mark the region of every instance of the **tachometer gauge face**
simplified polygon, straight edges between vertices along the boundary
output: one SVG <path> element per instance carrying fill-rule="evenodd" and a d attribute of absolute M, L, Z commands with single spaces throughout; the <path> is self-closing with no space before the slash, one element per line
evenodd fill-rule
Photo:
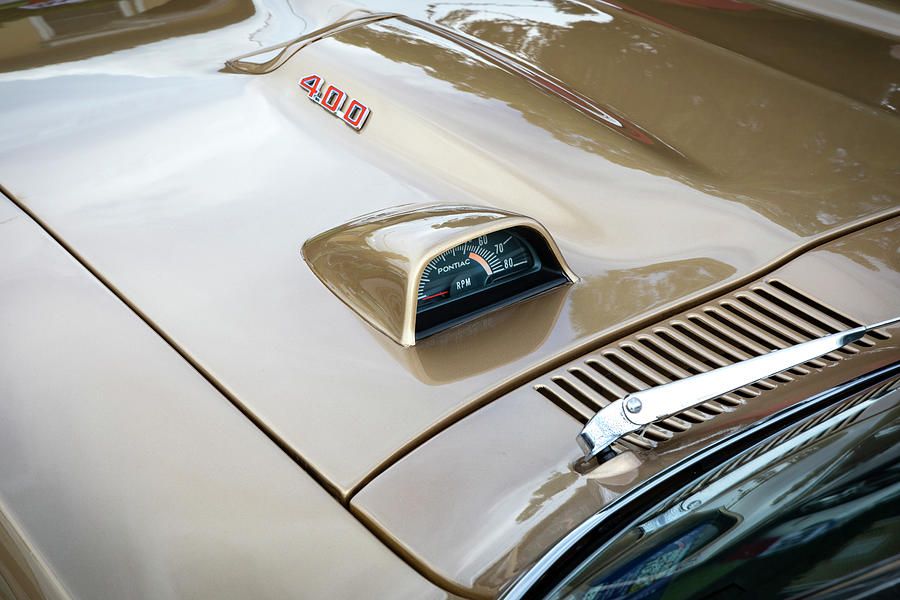
<path fill-rule="evenodd" d="M 570 281 L 564 273 L 543 237 L 533 228 L 519 226 L 486 234 L 454 247 L 433 258 L 424 269 L 418 284 L 415 327 L 416 340 L 473 319 L 493 310 L 515 303 Z"/>
<path fill-rule="evenodd" d="M 451 301 L 471 295 L 534 271 L 540 267 L 533 249 L 517 234 L 509 230 L 505 230 L 488 234 L 448 250 L 431 260 L 423 271 L 418 288 L 417 313 Z"/>

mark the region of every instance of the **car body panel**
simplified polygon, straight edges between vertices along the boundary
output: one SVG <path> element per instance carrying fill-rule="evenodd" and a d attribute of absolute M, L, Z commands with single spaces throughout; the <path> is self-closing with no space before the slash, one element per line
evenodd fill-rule
<path fill-rule="evenodd" d="M 240 413 L 169 346 L 11 202 L 0 197 L 0 253 L 6 258 L 0 267 L 0 350 L 4 358 L 0 363 L 0 512 L 0 560 L 6 568 L 18 563 L 33 572 L 16 578 L 18 590 L 35 598 L 285 598 L 301 592 L 313 597 L 447 598 L 447 593 L 429 583 L 381 543 Z M 335 578 L 335 571 L 353 572 L 352 576 Z M 7 563 L 6 553 L 19 559 Z"/>
<path fill-rule="evenodd" d="M 809 243 L 896 211 L 898 120 L 884 110 L 867 107 L 669 28 L 662 33 L 627 11 L 539 3 L 549 27 L 586 66 L 622 45 L 630 62 L 609 68 L 641 73 L 654 64 L 675 66 L 663 79 L 623 80 L 616 86 L 585 88 L 653 134 L 652 144 L 623 135 L 446 39 L 401 23 L 375 23 L 312 44 L 268 76 L 221 74 L 216 65 L 247 48 L 228 28 L 197 35 L 189 56 L 178 37 L 157 43 L 146 61 L 140 47 L 90 59 L 75 73 L 65 64 L 6 74 L 0 80 L 7 126 L 2 133 L 4 184 L 12 195 L 61 238 L 302 460 L 337 494 L 346 498 L 374 471 L 442 427 L 496 396 L 496 391 L 542 362 L 770 267 Z M 557 320 L 534 351 L 483 372 L 435 387 L 411 374 L 383 338 L 336 301 L 299 259 L 298 247 L 306 238 L 363 213 L 408 202 L 460 202 L 525 212 L 548 228 L 582 282 L 572 288 Z M 373 117 L 358 134 L 301 97 L 296 80 L 315 71 L 376 108 Z M 718 108 L 690 101 L 691 89 L 705 99 L 711 79 L 693 83 L 683 76 L 685 69 L 722 76 L 710 92 Z M 662 84 L 685 102 L 681 124 L 669 120 L 657 91 Z M 657 55 L 628 48 L 629 35 L 650 36 L 671 46 Z M 57 94 L 65 95 L 67 111 L 54 110 Z"/>
<path fill-rule="evenodd" d="M 363 519 L 392 536 L 421 567 L 464 587 L 468 595 L 483 598 L 496 597 L 507 583 L 528 569 L 548 550 L 577 525 L 631 489 L 701 449 L 722 440 L 764 416 L 858 376 L 900 360 L 900 324 L 884 330 L 892 337 L 876 342 L 875 346 L 785 383 L 680 434 L 650 450 L 633 448 L 606 464 L 583 474 L 576 462 L 582 453 L 572 441 L 582 426 L 537 392 L 531 381 L 430 439 L 376 478 L 352 499 L 351 506 Z M 873 324 L 896 314 L 900 295 L 900 249 L 897 244 L 900 218 L 825 245 L 794 260 L 770 275 L 809 291 L 828 294 L 830 306 Z M 684 314 L 670 320 L 685 320 Z"/>
<path fill-rule="evenodd" d="M 396 575 L 396 595 L 439 593 L 389 552 L 403 557 L 434 583 L 467 596 L 491 596 L 580 520 L 633 482 L 611 483 L 608 494 L 569 472 L 578 420 L 533 394 L 532 382 L 593 350 L 774 273 L 841 311 L 870 323 L 897 315 L 900 122 L 897 118 L 900 33 L 886 20 L 873 27 L 766 4 L 718 0 L 549 1 L 440 4 L 387 0 L 363 8 L 407 15 L 345 30 L 304 47 L 271 74 L 229 73 L 225 61 L 362 14 L 358 3 L 191 0 L 167 3 L 110 2 L 85 2 L 38 9 L 4 5 L 0 33 L 0 183 L 17 206 L 0 233 L 33 219 L 98 279 L 69 263 L 116 316 L 94 315 L 98 333 L 110 317 L 157 349 L 128 362 L 125 338 L 85 340 L 103 361 L 57 372 L 74 322 L 39 321 L 31 308 L 0 299 L 23 315 L 11 325 L 16 336 L 42 331 L 44 343 L 6 349 L 15 398 L 26 398 L 31 379 L 68 381 L 71 390 L 121 389 L 138 365 L 146 371 L 160 360 L 158 385 L 135 392 L 135 411 L 112 415 L 121 440 L 168 431 L 147 417 L 163 391 L 191 390 L 183 411 L 194 411 L 177 434 L 205 449 L 226 447 L 226 432 L 247 440 L 229 451 L 261 466 L 257 474 L 225 472 L 248 487 L 254 476 L 298 524 L 327 513 L 316 536 L 292 547 L 297 563 L 312 555 L 309 596 L 322 595 L 331 566 L 346 564 L 337 548 L 358 548 L 361 568 L 384 566 L 381 582 Z M 422 202 L 479 206 L 525 214 L 547 228 L 580 281 L 481 317 L 403 349 L 356 316 L 304 264 L 299 249 L 308 238 L 367 213 Z M 149 471 L 185 506 L 170 514 L 136 495 L 146 483 L 136 478 L 107 481 L 100 460 L 71 475 L 127 501 L 106 516 L 82 497 L 72 498 L 100 524 L 130 515 L 139 523 L 132 555 L 97 546 L 113 578 L 155 552 L 154 537 L 203 520 L 198 496 L 221 497 L 221 489 L 181 490 L 161 468 Z M 363 130 L 354 131 L 306 99 L 296 81 L 315 72 L 374 109 Z M 896 330 L 890 342 L 769 396 L 775 408 L 896 357 Z M 0 509 L 16 517 L 16 535 L 86 581 L 94 565 L 74 563 L 38 515 L 17 503 Z M 495 451 L 487 423 L 506 418 L 545 427 L 533 439 L 505 437 L 506 448 L 530 459 L 519 466 L 511 454 L 479 471 L 466 465 Z M 398 518 L 393 499 L 414 489 L 416 478 L 435 479 L 430 517 Z M 272 516 L 248 501 L 242 505 L 259 557 L 275 552 Z M 443 532 L 443 549 L 423 539 L 441 508 L 454 519 L 484 519 L 481 529 Z M 687 441 L 641 464 L 641 478 L 691 452 Z M 60 422 L 49 394 L 40 420 L 16 422 L 24 433 Z M 48 443 L 39 472 L 64 496 L 64 480 L 53 481 L 52 458 L 66 449 Z M 30 281 L 25 268 L 8 258 L 1 266 L 11 290 Z M 65 415 L 87 427 L 108 409 L 87 403 Z M 478 511 L 499 494 L 512 512 L 494 520 Z M 546 507 L 518 522 L 513 518 L 544 493 Z M 714 437 L 729 432 L 714 421 L 690 435 Z M 359 596 L 355 583 L 343 581 L 330 595 Z M 166 572 L 137 580 L 158 591 Z M 83 438 L 83 452 L 100 452 L 101 440 Z M 185 463 L 202 473 L 202 449 Z M 59 302 L 43 289 L 32 293 L 43 302 Z M 283 572 L 263 592 L 292 579 Z M 199 567 L 222 569 L 211 557 Z"/>
<path fill-rule="evenodd" d="M 7 2 L 0 13 L 0 24 L 3 34 L 0 44 L 0 72 L 15 71 L 86 59 L 156 42 L 163 39 L 216 30 L 250 18 L 256 11 L 252 2 L 244 0 L 148 0 L 117 5 L 113 2 L 93 2 L 83 4 L 50 0 L 46 2 L 23 2 L 21 6 L 12 6 Z M 283 19 L 290 14 L 278 14 Z"/>

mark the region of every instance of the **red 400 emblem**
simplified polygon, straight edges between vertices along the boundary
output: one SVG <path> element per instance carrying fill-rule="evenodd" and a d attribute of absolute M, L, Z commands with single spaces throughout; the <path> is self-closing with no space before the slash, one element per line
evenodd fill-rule
<path fill-rule="evenodd" d="M 307 92 L 308 98 L 321 106 L 330 113 L 340 118 L 347 124 L 357 130 L 361 129 L 371 112 L 370 108 L 355 99 L 350 99 L 344 91 L 333 85 L 326 85 L 323 79 L 317 75 L 310 75 L 300 79 L 298 83 L 301 88 Z M 342 110 L 346 102 L 346 108 Z"/>

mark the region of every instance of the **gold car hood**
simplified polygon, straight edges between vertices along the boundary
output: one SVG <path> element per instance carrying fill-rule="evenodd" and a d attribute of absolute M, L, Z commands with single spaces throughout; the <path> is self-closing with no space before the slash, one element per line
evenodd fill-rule
<path fill-rule="evenodd" d="M 349 12 L 315 4 L 299 15 L 274 2 L 230 1 L 159 6 L 87 27 L 73 18 L 115 3 L 84 3 L 3 14 L 0 41 L 0 184 L 221 390 L 340 498 L 348 498 L 376 473 L 428 437 L 535 374 L 685 304 L 749 280 L 807 248 L 898 212 L 897 39 L 828 21 L 737 2 L 553 2 L 438 5 L 386 1 L 367 8 L 409 15 L 350 29 L 310 44 L 268 75 L 224 72 L 224 60 L 325 26 Z M 359 215 L 399 204 L 420 202 L 488 206 L 528 215 L 549 229 L 581 282 L 431 338 L 414 348 L 401 348 L 362 321 L 328 291 L 303 262 L 298 248 L 307 238 Z M 355 132 L 303 97 L 296 80 L 315 72 L 374 109 L 362 132 Z M 495 58 L 502 55 L 564 85 L 552 93 Z M 631 129 L 593 118 L 565 96 L 574 92 Z M 411 19 L 465 37 L 462 42 L 415 24 Z"/>

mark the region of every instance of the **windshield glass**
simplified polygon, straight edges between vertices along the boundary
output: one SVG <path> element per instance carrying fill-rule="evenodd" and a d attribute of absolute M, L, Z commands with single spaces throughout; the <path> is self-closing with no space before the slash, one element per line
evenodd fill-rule
<path fill-rule="evenodd" d="M 571 600 L 706 598 L 788 598 L 814 596 L 818 598 L 891 597 L 900 589 L 900 395 L 900 382 L 895 379 L 823 411 L 783 432 L 762 441 L 679 491 L 675 498 L 655 507 L 601 546 L 550 593 L 549 598 Z"/>

